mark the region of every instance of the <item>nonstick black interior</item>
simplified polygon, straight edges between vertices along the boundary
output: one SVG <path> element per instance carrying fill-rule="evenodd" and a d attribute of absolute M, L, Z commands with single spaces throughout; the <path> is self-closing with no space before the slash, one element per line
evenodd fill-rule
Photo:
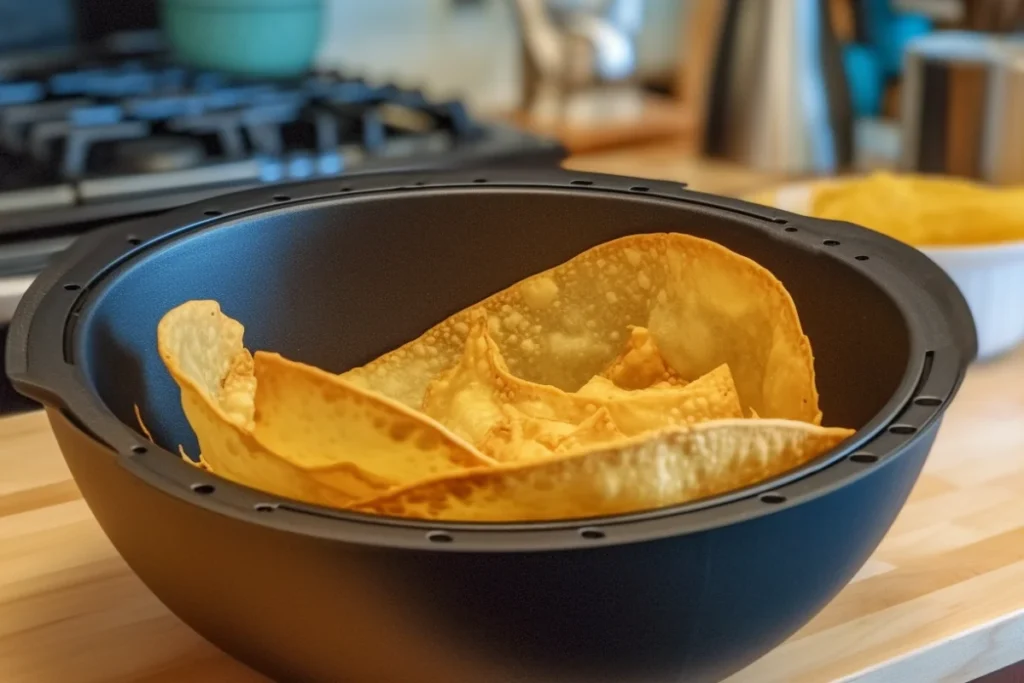
<path fill-rule="evenodd" d="M 278 680 L 389 683 L 652 683 L 716 681 L 748 664 L 807 622 L 855 574 L 888 529 L 912 486 L 976 346 L 970 314 L 952 282 L 924 256 L 874 233 L 686 191 L 677 185 L 603 176 L 549 172 L 476 179 L 444 176 L 362 178 L 343 189 L 325 182 L 296 186 L 276 196 L 261 190 L 225 197 L 112 230 L 105 238 L 81 244 L 37 281 L 12 325 L 8 361 L 15 386 L 46 404 L 59 443 L 79 486 L 105 531 L 134 570 L 173 611 L 213 643 Z M 167 309 L 192 298 L 214 298 L 247 326 L 247 344 L 340 372 L 414 337 L 444 317 L 528 275 L 619 235 L 676 230 L 707 237 L 753 258 L 773 271 L 792 293 L 813 346 L 826 423 L 861 428 L 842 448 L 792 476 L 700 505 L 639 516 L 535 525 L 436 525 L 368 518 L 298 505 L 233 485 L 190 467 L 171 453 L 180 442 L 194 455 L 195 441 L 180 411 L 178 392 L 155 354 L 155 325 Z M 132 408 L 137 402 L 159 446 L 140 439 Z"/>

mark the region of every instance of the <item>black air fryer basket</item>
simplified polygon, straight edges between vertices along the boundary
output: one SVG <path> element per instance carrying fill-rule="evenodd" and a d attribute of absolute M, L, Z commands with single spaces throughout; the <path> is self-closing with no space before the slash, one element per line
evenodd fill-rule
<path fill-rule="evenodd" d="M 839 591 L 874 550 L 903 504 L 927 456 L 942 417 L 976 351 L 972 317 L 954 284 L 925 255 L 874 232 L 687 190 L 678 184 L 555 171 L 486 174 L 383 175 L 251 191 L 210 200 L 86 238 L 39 278 L 23 302 L 10 333 L 7 365 L 18 389 L 43 403 L 71 471 L 102 527 L 129 564 L 170 609 L 214 644 L 277 680 L 372 683 L 669 683 L 719 680 L 759 657 L 803 625 Z M 710 238 L 768 267 L 791 292 L 813 346 L 825 423 L 859 428 L 851 440 L 793 473 L 723 496 L 671 509 L 584 521 L 520 524 L 443 524 L 373 518 L 282 500 L 208 475 L 182 462 L 173 451 L 179 443 L 195 455 L 196 441 L 181 411 L 179 393 L 156 354 L 156 324 L 165 311 L 189 299 L 213 298 L 247 327 L 247 344 L 338 372 L 368 361 L 471 303 L 593 246 L 624 235 L 671 230 Z M 159 446 L 141 438 L 132 409 L 137 402 Z"/>

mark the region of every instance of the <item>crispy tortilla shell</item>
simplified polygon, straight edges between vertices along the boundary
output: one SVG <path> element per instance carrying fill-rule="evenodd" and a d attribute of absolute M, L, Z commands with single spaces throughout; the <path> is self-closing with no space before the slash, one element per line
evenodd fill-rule
<path fill-rule="evenodd" d="M 766 418 L 782 418 L 821 423 L 810 344 L 801 327 L 793 301 L 779 280 L 756 262 L 707 240 L 680 233 L 633 235 L 599 245 L 554 268 L 528 278 L 448 318 L 413 341 L 343 375 L 348 380 L 414 408 L 421 406 L 430 382 L 458 363 L 475 316 L 486 315 L 489 331 L 512 375 L 533 383 L 550 385 L 565 392 L 574 392 L 614 362 L 634 327 L 646 328 L 661 357 L 680 381 L 692 382 L 722 365 L 730 367 L 742 406 Z"/>
<path fill-rule="evenodd" d="M 467 472 L 417 483 L 354 506 L 356 510 L 374 514 L 444 521 L 504 522 L 582 518 L 620 514 L 672 506 L 737 489 L 791 470 L 830 450 L 851 434 L 852 430 L 822 427 L 796 421 L 739 419 L 713 421 L 651 435 L 616 446 L 573 453 L 566 456 Z"/>

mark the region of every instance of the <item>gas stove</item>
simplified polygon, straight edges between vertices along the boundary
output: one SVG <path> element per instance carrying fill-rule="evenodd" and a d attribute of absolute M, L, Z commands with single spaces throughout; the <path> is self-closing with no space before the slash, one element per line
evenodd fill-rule
<path fill-rule="evenodd" d="M 255 186 L 358 173 L 467 166 L 557 163 L 566 153 L 559 144 L 508 127 L 475 121 L 460 101 L 435 101 L 418 90 L 368 81 L 345 73 L 321 72 L 290 81 L 250 81 L 218 73 L 186 69 L 152 55 L 136 58 L 95 58 L 90 61 L 30 60 L 11 65 L 0 62 L 0 351 L 7 323 L 24 291 L 48 260 L 83 232 L 118 219 L 161 211 L 214 195 Z M 11 401 L 0 364 L 0 414 Z"/>
<path fill-rule="evenodd" d="M 319 73 L 291 82 L 246 82 L 217 73 L 192 71 L 156 61 L 129 60 L 116 63 L 0 75 L 0 236 L 70 221 L 105 219 L 169 207 L 224 191 L 255 185 L 378 170 L 531 159 L 558 160 L 564 153 L 556 143 L 499 126 L 474 122 L 460 101 L 431 101 L 422 92 L 335 73 Z"/>

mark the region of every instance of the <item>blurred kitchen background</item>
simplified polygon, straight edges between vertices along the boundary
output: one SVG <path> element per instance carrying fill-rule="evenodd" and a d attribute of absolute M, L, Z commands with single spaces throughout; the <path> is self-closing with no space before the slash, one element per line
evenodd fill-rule
<path fill-rule="evenodd" d="M 964 176 L 1000 184 L 1024 182 L 1024 0 L 0 0 L 0 360 L 6 326 L 21 296 L 45 263 L 78 236 L 116 220 L 145 215 L 216 194 L 259 185 L 393 169 L 545 164 L 680 181 L 713 193 L 746 194 L 786 179 L 890 168 Z M 4 381 L 0 382 L 0 413 L 24 406 Z"/>
<path fill-rule="evenodd" d="M 207 11 L 252 15 L 238 30 L 252 30 L 261 26 L 252 16 L 314 15 L 319 9 L 318 34 L 305 36 L 313 51 L 311 67 L 338 70 L 376 82 L 418 89 L 435 99 L 460 99 L 475 115 L 506 120 L 565 139 L 573 152 L 702 131 L 717 76 L 720 99 L 759 105 L 763 109 L 784 109 L 794 126 L 808 104 L 794 101 L 832 97 L 834 91 L 849 88 L 850 108 L 855 121 L 898 122 L 906 77 L 904 62 L 908 44 L 926 34 L 963 29 L 987 35 L 1011 35 L 1021 27 L 1024 4 L 1018 0 L 379 0 L 165 0 L 164 8 L 193 7 Z M 162 14 L 159 0 L 0 0 L 0 58 L 13 52 L 86 45 L 156 46 L 160 39 L 142 34 L 167 28 L 169 11 Z M 190 39 L 223 44 L 216 51 L 245 53 L 244 39 L 214 33 Z M 870 138 L 891 156 L 899 145 L 894 125 Z M 782 124 L 744 122 L 720 109 L 715 113 L 742 130 L 745 145 L 750 129 Z M 173 21 L 179 49 L 183 32 L 204 30 L 190 19 Z M 835 36 L 840 64 L 831 62 L 821 44 Z M 853 163 L 881 164 L 866 149 Z M 843 157 L 832 162 L 803 162 L 813 168 L 844 163 Z M 755 89 L 762 87 L 779 95 L 734 92 Z M 274 54 L 278 48 L 265 42 L 263 50 Z M 750 111 L 750 119 L 774 113 Z M 845 73 L 828 73 L 838 65 Z"/>

